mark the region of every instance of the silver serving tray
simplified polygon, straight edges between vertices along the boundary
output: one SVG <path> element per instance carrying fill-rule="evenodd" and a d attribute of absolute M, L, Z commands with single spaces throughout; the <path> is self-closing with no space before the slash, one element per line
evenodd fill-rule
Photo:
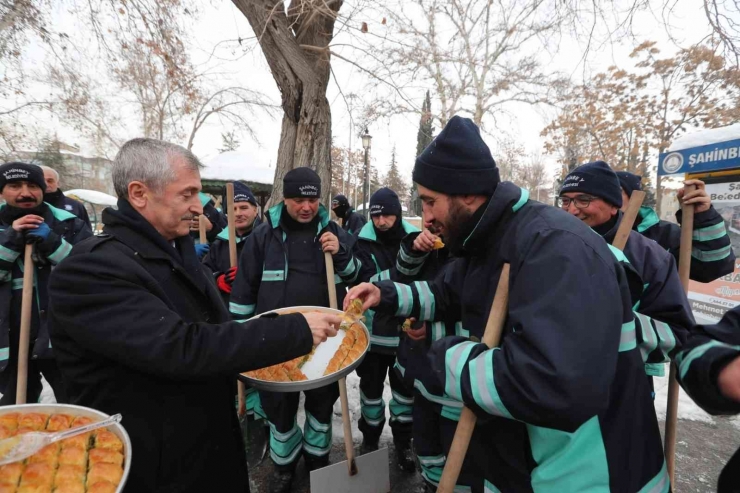
<path fill-rule="evenodd" d="M 0 416 L 15 412 L 24 413 L 28 413 L 32 412 L 50 414 L 67 414 L 73 416 L 79 416 L 92 418 L 100 420 L 106 419 L 110 416 L 94 409 L 75 405 L 59 404 L 25 404 L 23 405 L 13 405 L 0 407 Z M 120 423 L 116 423 L 106 428 L 117 436 L 123 442 L 123 452 L 124 458 L 123 473 L 121 481 L 116 490 L 117 493 L 122 493 L 130 471 L 132 459 L 132 446 L 129 436 L 126 431 Z"/>
<path fill-rule="evenodd" d="M 359 358 L 345 368 L 331 374 L 315 379 L 293 382 L 282 382 L 268 381 L 251 378 L 243 374 L 239 374 L 238 378 L 245 383 L 259 390 L 263 390 L 277 392 L 293 392 L 304 391 L 323 387 L 335 382 L 344 377 L 356 369 L 364 358 L 370 346 L 370 335 L 368 330 L 363 322 L 357 321 L 365 332 L 368 340 L 368 345 Z M 270 314 L 283 314 L 313 312 L 320 312 L 340 315 L 344 315 L 342 311 L 324 307 L 308 306 L 294 306 L 270 311 L 252 318 L 258 318 Z"/>

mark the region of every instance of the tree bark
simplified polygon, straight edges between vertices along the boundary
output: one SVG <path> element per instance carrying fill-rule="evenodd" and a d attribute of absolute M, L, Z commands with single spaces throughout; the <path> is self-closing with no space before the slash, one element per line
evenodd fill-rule
<path fill-rule="evenodd" d="M 332 38 L 336 15 L 344 0 L 329 0 L 322 2 L 307 0 L 293 1 L 287 14 L 283 0 L 232 0 L 238 9 L 245 15 L 257 37 L 282 97 L 283 120 L 272 195 L 269 204 L 273 204 L 283 199 L 282 179 L 287 172 L 297 167 L 306 166 L 315 170 L 322 179 L 322 203 L 329 205 L 331 193 L 331 114 L 326 92 L 330 74 L 330 56 L 327 47 Z M 307 50 L 300 45 L 312 47 Z"/>

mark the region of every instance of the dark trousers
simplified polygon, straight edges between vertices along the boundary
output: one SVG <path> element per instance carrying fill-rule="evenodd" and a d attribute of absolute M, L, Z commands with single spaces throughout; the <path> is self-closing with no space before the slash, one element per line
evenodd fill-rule
<path fill-rule="evenodd" d="M 438 407 L 424 398 L 419 391 L 414 389 L 413 428 L 414 448 L 421 466 L 422 476 L 426 483 L 436 490 L 446 461 L 446 455 L 450 449 L 458 422 L 441 416 Z M 470 487 L 473 493 L 483 491 L 483 474 L 476 474 L 471 458 L 473 452 L 470 448 L 457 481 L 457 486 Z"/>
<path fill-rule="evenodd" d="M 62 378 L 62 375 L 54 359 L 29 359 L 28 366 L 27 389 L 26 403 L 37 403 L 39 399 L 42 389 L 41 374 L 46 379 L 52 388 L 58 403 L 67 403 L 68 400 Z M 17 363 L 12 358 L 3 373 L 4 392 L 0 402 L 0 406 L 7 405 L 12 405 L 16 403 L 17 378 Z"/>
<path fill-rule="evenodd" d="M 272 459 L 278 469 L 293 471 L 300 457 L 301 449 L 308 458 L 328 464 L 329 453 L 332 443 L 332 420 L 333 406 L 339 396 L 338 384 L 334 383 L 327 386 L 303 392 L 305 396 L 304 406 L 306 417 L 303 433 L 298 426 L 296 418 L 300 396 L 299 392 L 282 393 L 259 391 L 262 407 L 270 424 L 270 451 Z"/>
<path fill-rule="evenodd" d="M 413 419 L 412 410 L 414 402 L 413 393 L 404 384 L 397 372 L 393 367 L 396 359 L 395 354 L 385 354 L 368 352 L 356 371 L 360 379 L 361 401 L 361 415 L 358 425 L 363 434 L 365 441 L 373 443 L 378 441 L 385 423 L 385 403 L 382 398 L 386 376 L 388 375 L 392 392 L 392 398 L 389 403 L 390 415 L 390 424 L 393 435 L 395 441 L 410 441 L 412 434 L 412 423 Z"/>

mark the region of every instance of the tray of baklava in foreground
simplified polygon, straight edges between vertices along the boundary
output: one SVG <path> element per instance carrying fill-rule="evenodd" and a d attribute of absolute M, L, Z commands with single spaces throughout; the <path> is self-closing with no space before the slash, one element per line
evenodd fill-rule
<path fill-rule="evenodd" d="M 346 313 L 325 307 L 301 306 L 277 309 L 259 316 L 274 314 L 281 315 L 293 313 L 320 312 L 343 316 L 343 322 L 336 336 L 317 346 L 308 354 L 292 360 L 269 367 L 243 373 L 238 377 L 244 382 L 258 389 L 279 392 L 292 392 L 309 390 L 322 387 L 334 382 L 352 372 L 362 361 L 369 347 L 369 333 L 361 318 L 361 302 L 359 302 L 358 313 L 351 313 L 352 308 Z"/>
<path fill-rule="evenodd" d="M 122 493 L 131 465 L 131 441 L 125 429 L 119 423 L 51 444 L 30 457 L 21 461 L 0 466 L 0 493 Z M 27 404 L 0 407 L 0 440 L 32 431 L 56 432 L 102 420 L 110 416 L 96 410 L 80 406 L 59 404 Z"/>

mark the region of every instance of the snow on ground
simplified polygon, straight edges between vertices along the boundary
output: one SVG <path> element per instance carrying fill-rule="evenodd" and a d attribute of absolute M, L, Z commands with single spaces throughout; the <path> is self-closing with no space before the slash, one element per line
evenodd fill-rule
<path fill-rule="evenodd" d="M 693 401 L 683 390 L 679 388 L 679 395 L 678 416 L 679 420 L 699 421 L 710 424 L 714 424 L 714 419 L 700 408 Z M 654 378 L 654 385 L 656 394 L 655 403 L 655 408 L 657 415 L 660 420 L 665 420 L 667 402 L 668 384 L 668 377 Z M 666 374 L 669 372 L 666 367 Z"/>

